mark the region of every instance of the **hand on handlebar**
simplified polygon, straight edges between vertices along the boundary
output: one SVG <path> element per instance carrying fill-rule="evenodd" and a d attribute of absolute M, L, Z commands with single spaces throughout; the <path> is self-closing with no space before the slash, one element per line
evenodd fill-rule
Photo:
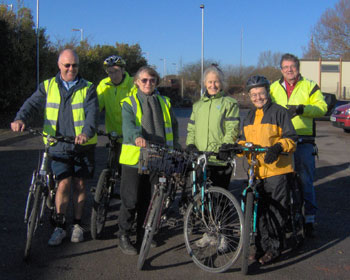
<path fill-rule="evenodd" d="M 25 125 L 23 121 L 21 120 L 17 120 L 11 123 L 11 127 L 12 131 L 17 132 L 23 132 L 25 129 Z"/>
<path fill-rule="evenodd" d="M 85 143 L 89 140 L 87 136 L 83 133 L 79 134 L 79 135 L 75 137 L 75 144 L 80 144 L 80 145 Z"/>
<path fill-rule="evenodd" d="M 283 149 L 280 143 L 276 143 L 276 144 L 269 148 L 267 152 L 266 153 L 264 160 L 265 163 L 270 164 L 276 161 L 283 150 Z"/>
<path fill-rule="evenodd" d="M 231 156 L 231 157 L 236 154 L 239 154 L 243 152 L 240 145 L 236 143 L 233 144 L 229 143 L 225 143 L 221 145 L 217 158 L 217 159 L 225 161 Z"/>
<path fill-rule="evenodd" d="M 145 148 L 146 146 L 146 141 L 145 139 L 141 137 L 137 137 L 135 140 L 135 145 L 139 147 Z"/>

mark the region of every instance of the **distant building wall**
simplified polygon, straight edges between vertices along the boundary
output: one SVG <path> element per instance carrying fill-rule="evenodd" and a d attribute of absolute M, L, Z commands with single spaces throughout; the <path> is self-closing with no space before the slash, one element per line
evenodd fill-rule
<path fill-rule="evenodd" d="M 331 93 L 336 95 L 338 99 L 350 99 L 350 61 L 334 60 L 306 60 L 300 59 L 300 73 L 306 78 L 317 82 L 323 92 Z"/>

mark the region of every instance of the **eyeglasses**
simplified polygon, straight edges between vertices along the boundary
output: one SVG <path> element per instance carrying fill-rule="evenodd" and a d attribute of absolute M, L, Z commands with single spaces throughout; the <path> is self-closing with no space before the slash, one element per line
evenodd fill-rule
<path fill-rule="evenodd" d="M 294 70 L 297 69 L 296 65 L 292 65 L 288 66 L 284 66 L 280 68 L 285 71 L 286 70 L 290 69 Z"/>
<path fill-rule="evenodd" d="M 76 68 L 80 65 L 78 64 L 72 64 L 66 63 L 68 64 L 59 63 L 62 65 L 66 68 L 68 69 L 69 68 L 72 66 L 74 68 Z"/>
<path fill-rule="evenodd" d="M 148 82 L 151 84 L 155 84 L 156 83 L 156 79 L 152 78 L 152 79 L 143 78 L 145 79 L 140 79 L 140 81 L 144 84 L 146 84 Z"/>
<path fill-rule="evenodd" d="M 249 95 L 251 99 L 256 99 L 259 95 L 259 97 L 263 97 L 267 95 L 266 94 L 265 92 L 263 93 L 249 94 Z"/>

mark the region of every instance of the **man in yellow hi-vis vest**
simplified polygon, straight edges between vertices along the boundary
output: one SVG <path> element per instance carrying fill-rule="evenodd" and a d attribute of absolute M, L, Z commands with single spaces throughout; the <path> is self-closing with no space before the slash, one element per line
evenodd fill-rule
<path fill-rule="evenodd" d="M 98 118 L 98 101 L 95 86 L 78 75 L 79 58 L 73 50 L 65 49 L 60 54 L 58 60 L 58 67 L 60 71 L 56 76 L 41 83 L 35 93 L 29 98 L 25 102 L 17 114 L 15 119 L 11 124 L 11 130 L 16 131 L 23 131 L 37 113 L 44 111 L 44 133 L 55 136 L 70 136 L 75 137 L 75 144 L 60 142 L 50 147 L 49 152 L 52 157 L 51 168 L 58 181 L 58 188 L 56 194 L 56 212 L 55 217 L 56 227 L 48 243 L 52 246 L 58 246 L 66 236 L 66 221 L 65 217 L 69 201 L 71 184 L 73 188 L 74 219 L 71 238 L 72 242 L 83 242 L 83 230 L 80 225 L 86 196 L 85 191 L 85 178 L 92 178 L 94 167 L 94 152 L 97 141 L 96 131 Z"/>

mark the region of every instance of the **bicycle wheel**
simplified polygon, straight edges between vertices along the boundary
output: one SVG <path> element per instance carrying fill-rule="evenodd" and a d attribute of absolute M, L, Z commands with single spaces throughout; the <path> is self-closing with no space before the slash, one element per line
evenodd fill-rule
<path fill-rule="evenodd" d="M 248 270 L 249 252 L 251 239 L 252 225 L 253 202 L 253 193 L 251 192 L 247 192 L 246 197 L 244 216 L 243 240 L 242 261 L 242 268 L 241 270 L 244 275 L 248 274 Z"/>
<path fill-rule="evenodd" d="M 196 195 L 193 202 L 189 204 L 185 215 L 184 224 L 184 237 L 187 250 L 193 261 L 202 269 L 209 272 L 223 272 L 230 268 L 236 261 L 240 254 L 243 240 L 241 231 L 243 227 L 243 215 L 239 204 L 235 197 L 225 189 L 217 187 L 211 187 L 206 192 L 203 199 L 201 194 Z"/>
<path fill-rule="evenodd" d="M 145 229 L 145 231 L 139 255 L 137 265 L 137 269 L 141 271 L 145 261 L 145 260 L 148 255 L 153 237 L 157 228 L 157 224 L 159 220 L 161 212 L 162 204 L 164 196 L 164 194 L 162 190 L 155 192 L 155 196 L 153 202 L 152 207 L 149 212 Z"/>
<path fill-rule="evenodd" d="M 34 186 L 34 201 L 32 205 L 32 207 L 30 211 L 30 215 L 27 224 L 27 235 L 25 248 L 24 257 L 25 260 L 28 259 L 30 252 L 32 241 L 34 234 L 39 222 L 40 217 L 40 213 L 39 209 L 42 204 L 42 185 L 40 182 L 36 182 Z M 31 207 L 30 205 L 27 206 Z"/>
<path fill-rule="evenodd" d="M 299 248 L 303 244 L 305 237 L 305 228 L 304 203 L 303 190 L 301 182 L 299 176 L 295 175 L 293 183 L 290 190 L 290 195 L 291 201 L 290 209 L 291 213 L 290 214 L 291 218 L 290 220 L 292 231 L 292 248 L 295 249 Z"/>
<path fill-rule="evenodd" d="M 94 198 L 91 217 L 91 235 L 94 240 L 100 237 L 105 225 L 106 220 L 110 201 L 110 194 L 108 194 L 109 190 L 110 178 L 110 173 L 108 169 L 104 169 L 100 174 L 95 193 Z"/>

